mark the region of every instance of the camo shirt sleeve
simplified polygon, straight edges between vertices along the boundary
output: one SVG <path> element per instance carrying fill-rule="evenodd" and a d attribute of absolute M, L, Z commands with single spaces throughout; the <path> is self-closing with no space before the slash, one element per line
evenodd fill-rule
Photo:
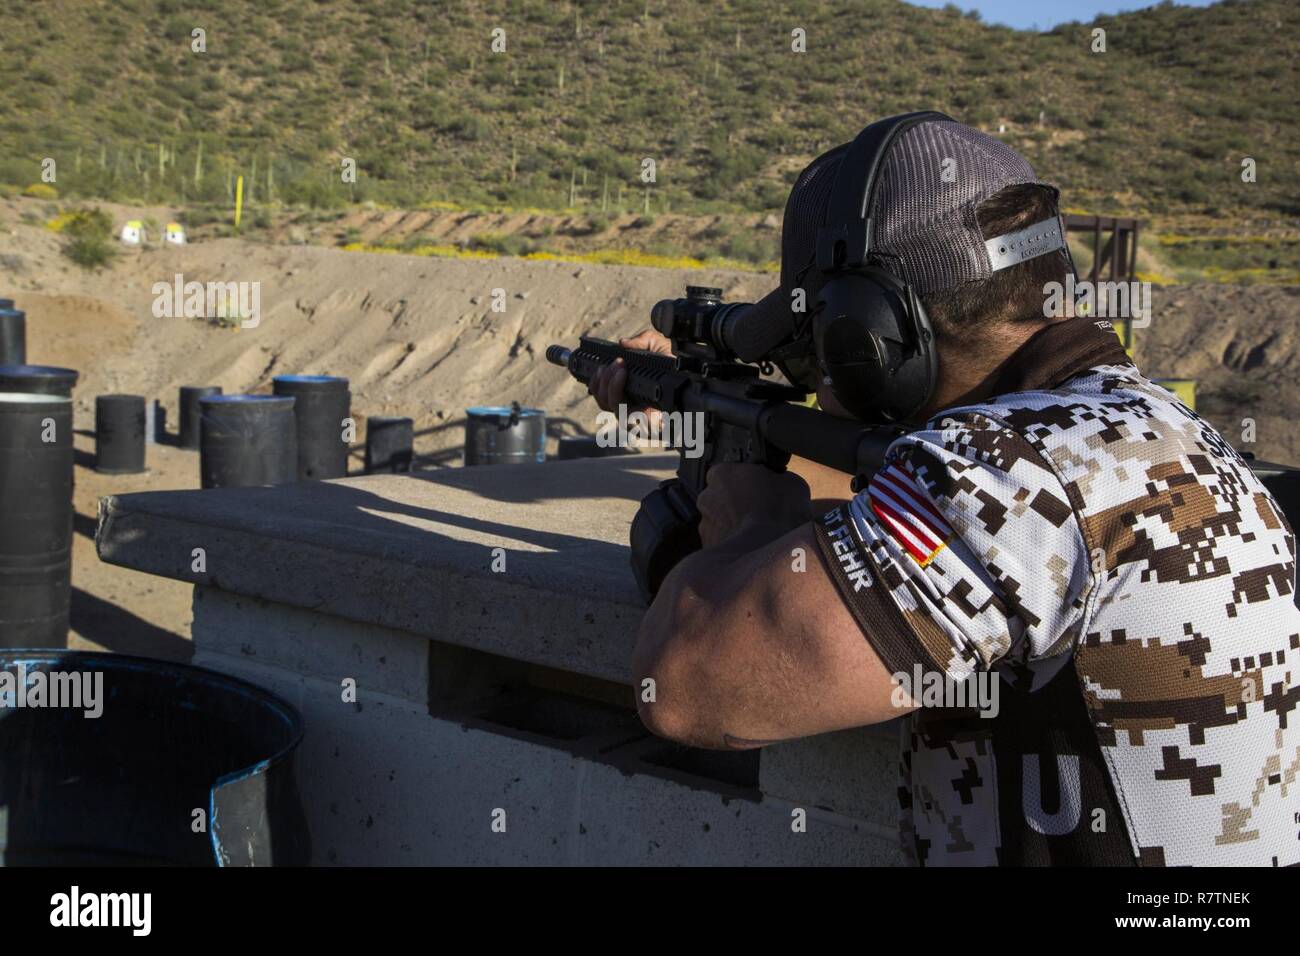
<path fill-rule="evenodd" d="M 1076 515 L 1054 470 L 1023 436 L 1000 421 L 976 412 L 956 412 L 900 439 L 891 448 L 885 465 L 851 502 L 826 514 L 817 524 L 820 548 L 834 580 L 865 634 L 891 673 L 911 673 L 917 665 L 961 681 L 975 671 L 995 669 L 1014 686 L 1033 689 L 1043 685 L 1066 661 L 1081 630 L 1089 581 L 1089 557 Z"/>

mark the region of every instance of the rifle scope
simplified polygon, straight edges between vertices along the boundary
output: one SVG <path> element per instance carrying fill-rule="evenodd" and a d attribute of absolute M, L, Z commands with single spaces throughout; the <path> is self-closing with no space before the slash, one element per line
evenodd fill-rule
<path fill-rule="evenodd" d="M 713 360 L 733 361 L 737 358 L 732 342 L 736 323 L 750 307 L 750 303 L 721 303 L 722 289 L 698 286 L 687 286 L 686 298 L 660 300 L 652 309 L 651 318 L 655 329 L 673 341 L 675 350 Z"/>

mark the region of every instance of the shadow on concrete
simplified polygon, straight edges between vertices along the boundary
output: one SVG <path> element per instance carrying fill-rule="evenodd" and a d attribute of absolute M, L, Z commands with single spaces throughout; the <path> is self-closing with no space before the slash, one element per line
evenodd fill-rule
<path fill-rule="evenodd" d="M 527 503 L 600 497 L 619 498 L 638 501 L 655 486 L 650 476 L 659 474 L 671 459 L 655 454 L 637 454 L 591 459 L 576 459 L 568 461 L 548 461 L 543 464 L 484 466 L 415 472 L 400 477 L 463 489 L 490 500 L 514 503 Z M 599 461 L 600 483 L 593 481 L 589 471 Z M 545 480 L 538 481 L 539 475 L 545 475 Z"/>
<path fill-rule="evenodd" d="M 305 482 L 266 487 L 132 493 L 124 496 L 131 510 L 168 517 L 201 526 L 233 528 L 350 553 L 390 557 L 401 554 L 414 564 L 439 560 L 444 541 L 461 553 L 474 546 L 452 532 L 413 525 L 413 521 L 434 523 L 501 540 L 524 542 L 540 550 L 527 560 L 570 562 L 581 553 L 580 565 L 605 574 L 628 567 L 628 509 L 621 508 L 608 540 L 592 536 L 592 527 L 600 527 L 601 498 L 637 502 L 655 487 L 674 458 L 656 455 L 633 455 L 607 458 L 449 469 L 374 477 L 363 486 L 334 482 Z M 538 521 L 516 515 L 498 520 L 492 502 L 535 506 Z M 440 488 L 458 489 L 456 510 L 437 506 L 450 495 L 439 494 Z M 566 511 L 572 514 L 573 534 L 562 516 Z M 486 503 L 466 508 L 472 498 Z M 576 513 L 575 508 L 591 509 L 589 514 Z"/>
<path fill-rule="evenodd" d="M 71 593 L 70 610 L 70 626 L 84 638 L 100 645 L 110 651 L 179 662 L 187 662 L 193 657 L 193 644 L 183 637 L 142 619 L 122 608 L 73 586 Z"/>
<path fill-rule="evenodd" d="M 354 541 L 356 536 L 375 531 L 383 535 L 443 537 L 435 530 L 411 527 L 408 523 L 389 519 L 409 518 L 440 523 L 490 536 L 523 541 L 560 554 L 579 547 L 598 552 L 598 559 L 626 565 L 628 547 L 587 537 L 513 524 L 395 500 L 367 489 L 331 482 L 316 482 L 265 489 L 238 489 L 267 495 L 267 508 L 274 508 L 282 520 L 293 517 L 319 523 L 327 520 Z M 534 503 L 543 508 L 548 500 L 592 498 L 590 480 L 566 485 L 549 480 L 544 493 L 518 472 L 533 468 L 557 469 L 588 464 L 587 459 L 532 466 L 491 466 L 392 476 L 396 480 L 464 488 L 487 500 L 514 503 Z M 599 495 L 638 501 L 655 486 L 645 473 L 645 465 L 636 468 L 636 455 L 627 459 L 600 459 L 612 463 L 604 471 Z M 289 487 L 301 488 L 304 494 L 294 502 L 274 498 L 276 491 L 282 493 Z M 590 507 L 599 508 L 595 500 Z"/>

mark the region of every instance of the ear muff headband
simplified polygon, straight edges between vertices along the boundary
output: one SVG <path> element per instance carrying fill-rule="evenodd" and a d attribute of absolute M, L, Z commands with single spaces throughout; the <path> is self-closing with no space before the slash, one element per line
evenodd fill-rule
<path fill-rule="evenodd" d="M 934 111 L 919 111 L 882 120 L 868 126 L 857 135 L 838 166 L 823 227 L 819 230 L 817 242 L 817 267 L 824 275 L 843 268 L 852 268 L 864 264 L 869 253 L 871 240 L 869 218 L 874 205 L 885 157 L 897 138 L 910 127 L 925 121 L 954 121 L 950 116 Z"/>
<path fill-rule="evenodd" d="M 886 155 L 901 134 L 921 121 L 952 121 L 951 117 L 931 110 L 884 119 L 867 127 L 854 139 L 837 169 L 824 224 L 817 235 L 817 268 L 826 276 L 814 320 L 814 340 L 818 359 L 837 397 L 847 410 L 866 420 L 898 421 L 915 413 L 927 403 L 938 375 L 933 333 L 919 298 L 903 278 L 871 265 L 872 213 Z"/>

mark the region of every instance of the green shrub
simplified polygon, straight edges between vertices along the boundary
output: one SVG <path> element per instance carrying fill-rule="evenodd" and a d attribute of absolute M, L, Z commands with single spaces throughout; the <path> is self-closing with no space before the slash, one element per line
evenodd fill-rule
<path fill-rule="evenodd" d="M 75 210 L 62 228 L 62 232 L 70 240 L 62 247 L 63 254 L 80 267 L 89 270 L 103 267 L 111 263 L 117 253 L 112 237 L 112 219 L 99 208 Z"/>
<path fill-rule="evenodd" d="M 470 248 L 481 249 L 507 256 L 521 256 L 536 251 L 536 246 L 532 241 L 521 235 L 501 235 L 490 233 L 484 233 L 472 237 L 469 242 Z"/>
<path fill-rule="evenodd" d="M 576 223 L 567 230 L 571 236 L 586 236 L 595 235 L 605 232 L 610 226 L 610 219 L 604 215 L 591 215 L 583 222 Z"/>
<path fill-rule="evenodd" d="M 117 253 L 111 239 L 93 238 L 73 239 L 63 247 L 63 253 L 76 264 L 84 269 L 91 270 L 103 267 L 111 263 Z"/>

